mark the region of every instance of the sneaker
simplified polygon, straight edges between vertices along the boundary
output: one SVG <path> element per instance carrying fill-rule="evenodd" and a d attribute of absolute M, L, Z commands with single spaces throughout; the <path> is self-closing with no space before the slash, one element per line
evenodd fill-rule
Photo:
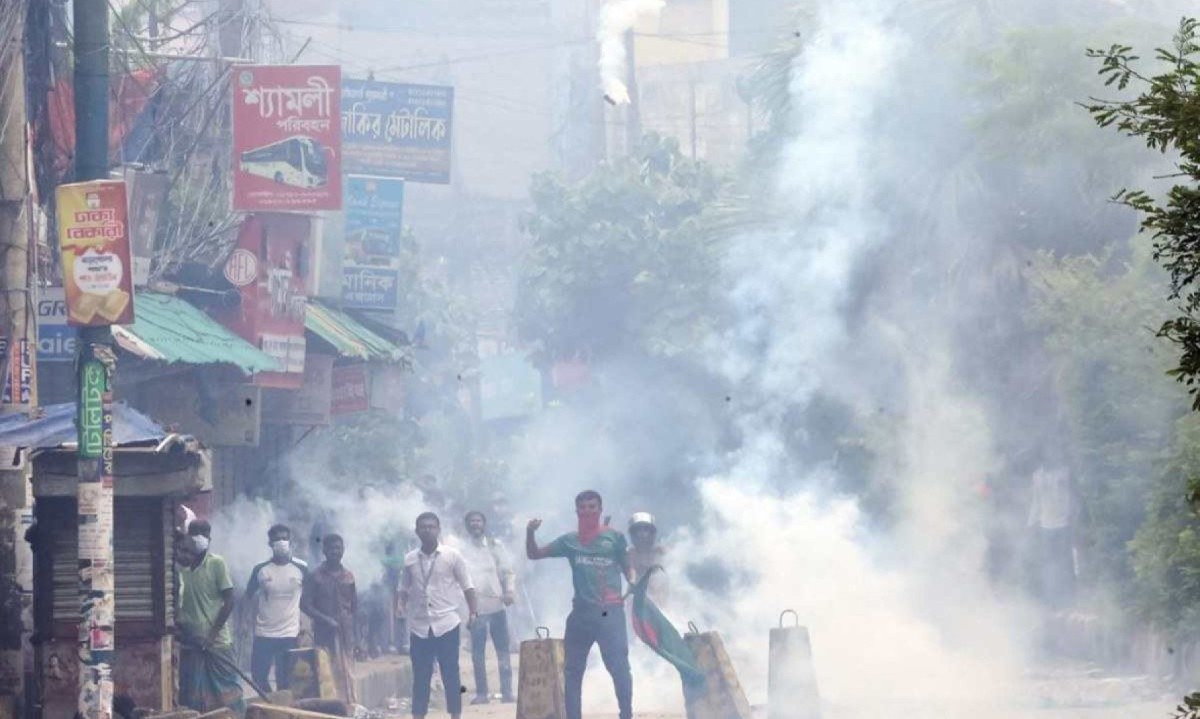
<path fill-rule="evenodd" d="M 510 695 L 502 696 L 501 702 L 505 704 L 511 704 L 516 703 L 516 698 Z"/>
<path fill-rule="evenodd" d="M 486 696 L 477 696 L 471 701 L 471 705 L 484 705 L 489 703 L 489 698 Z"/>

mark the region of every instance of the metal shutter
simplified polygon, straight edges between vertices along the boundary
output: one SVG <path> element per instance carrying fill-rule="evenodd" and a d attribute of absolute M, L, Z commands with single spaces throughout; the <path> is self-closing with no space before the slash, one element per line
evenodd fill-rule
<path fill-rule="evenodd" d="M 165 596 L 172 578 L 162 574 L 170 555 L 166 549 L 163 535 L 164 521 L 169 523 L 169 516 L 164 518 L 164 503 L 158 498 L 117 498 L 115 502 L 116 520 L 114 534 L 116 598 L 117 621 L 153 622 L 155 626 L 162 627 L 166 624 Z M 53 549 L 52 574 L 53 622 L 78 622 L 80 609 L 77 550 L 77 522 L 74 499 L 42 498 L 37 505 L 39 531 L 44 528 L 50 537 Z"/>

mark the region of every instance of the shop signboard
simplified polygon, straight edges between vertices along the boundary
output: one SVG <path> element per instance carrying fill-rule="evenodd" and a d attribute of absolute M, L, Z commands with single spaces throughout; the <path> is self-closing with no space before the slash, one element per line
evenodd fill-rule
<path fill-rule="evenodd" d="M 242 222 L 236 246 L 227 259 L 224 269 L 225 277 L 240 288 L 241 301 L 236 308 L 214 311 L 214 317 L 237 334 L 277 360 L 281 366 L 281 371 L 256 373 L 253 384 L 269 388 L 298 389 L 303 382 L 306 350 L 304 319 L 307 305 L 308 255 L 311 231 L 311 217 L 297 214 L 264 213 L 250 215 Z"/>
<path fill-rule="evenodd" d="M 366 411 L 370 408 L 369 384 L 367 364 L 360 362 L 349 364 L 338 365 L 333 368 L 332 381 L 332 404 L 331 411 L 332 415 L 337 416 Z"/>
<path fill-rule="evenodd" d="M 344 172 L 400 178 L 410 182 L 448 184 L 450 180 L 454 87 L 421 85 L 354 79 L 345 79 L 342 86 L 341 106 L 344 161 Z"/>
<path fill-rule="evenodd" d="M 341 208 L 341 147 L 340 106 L 341 78 L 339 66 L 260 66 L 242 65 L 233 67 L 233 208 L 242 211 L 303 211 L 336 210 Z"/>
<path fill-rule="evenodd" d="M 354 175 L 347 175 L 345 187 L 345 209 L 342 299 L 343 307 L 361 309 L 394 310 L 398 303 L 398 291 L 404 181 L 394 178 Z"/>
<path fill-rule="evenodd" d="M 75 326 L 129 325 L 134 321 L 133 282 L 127 218 L 126 186 L 124 181 L 105 180 L 62 185 L 57 188 L 56 193 L 61 259 L 69 324 Z"/>

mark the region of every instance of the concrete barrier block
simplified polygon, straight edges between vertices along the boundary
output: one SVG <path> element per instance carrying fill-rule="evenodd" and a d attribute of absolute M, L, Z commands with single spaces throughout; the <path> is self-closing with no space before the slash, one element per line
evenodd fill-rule
<path fill-rule="evenodd" d="M 781 620 L 781 626 L 770 630 L 769 639 L 768 719 L 820 719 L 820 704 L 810 639 L 807 629 L 799 625 L 784 627 Z"/>
<path fill-rule="evenodd" d="M 565 652 L 563 640 L 559 639 L 546 638 L 521 642 L 520 649 L 519 674 L 516 719 L 565 719 L 564 677 L 563 672 Z"/>
<path fill-rule="evenodd" d="M 685 685 L 685 698 L 687 719 L 752 719 L 752 711 L 718 632 L 693 632 L 684 636 L 685 641 L 696 657 L 697 665 L 705 673 L 706 681 L 702 687 L 690 688 Z"/>
<path fill-rule="evenodd" d="M 327 652 L 322 648 L 309 647 L 289 651 L 289 655 L 291 670 L 290 687 L 294 698 L 298 700 L 312 698 L 334 699 L 340 697 L 334 677 L 333 663 Z"/>

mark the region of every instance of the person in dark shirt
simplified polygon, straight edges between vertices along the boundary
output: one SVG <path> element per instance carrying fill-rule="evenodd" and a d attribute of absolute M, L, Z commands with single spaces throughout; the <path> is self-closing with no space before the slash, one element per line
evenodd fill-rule
<path fill-rule="evenodd" d="M 355 622 L 358 611 L 357 591 L 354 574 L 341 563 L 344 553 L 344 540 L 338 534 L 328 534 L 322 540 L 325 562 L 307 574 L 301 602 L 301 611 L 313 618 L 314 644 L 327 650 L 334 664 L 343 699 L 352 703 L 356 701 L 352 676 L 356 633 Z"/>
<path fill-rule="evenodd" d="M 603 662 L 612 678 L 617 699 L 620 719 L 632 719 L 632 678 L 628 655 L 628 641 L 622 580 L 631 580 L 628 547 L 625 537 L 602 522 L 603 502 L 598 492 L 588 490 L 579 494 L 575 501 L 579 531 L 562 535 L 548 545 L 539 547 L 535 535 L 542 522 L 539 518 L 531 520 L 527 526 L 526 551 L 530 560 L 558 557 L 567 559 L 571 567 L 574 590 L 573 608 L 567 619 L 564 641 L 565 657 L 564 666 L 566 719 L 582 719 L 582 682 L 592 644 L 599 644 Z"/>

